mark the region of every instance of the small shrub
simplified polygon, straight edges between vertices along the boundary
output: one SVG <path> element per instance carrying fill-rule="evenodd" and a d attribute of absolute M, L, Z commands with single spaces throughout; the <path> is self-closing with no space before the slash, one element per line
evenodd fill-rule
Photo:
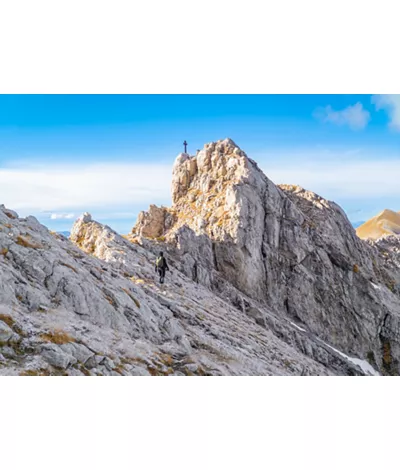
<path fill-rule="evenodd" d="M 387 285 L 388 289 L 392 291 L 393 292 L 395 288 L 396 283 L 395 282 L 394 280 L 389 280 L 391 281 L 388 281 L 386 285 Z"/>
<path fill-rule="evenodd" d="M 353 271 L 354 273 L 358 273 L 359 271 L 359 266 L 356 264 L 354 264 L 353 267 Z"/>

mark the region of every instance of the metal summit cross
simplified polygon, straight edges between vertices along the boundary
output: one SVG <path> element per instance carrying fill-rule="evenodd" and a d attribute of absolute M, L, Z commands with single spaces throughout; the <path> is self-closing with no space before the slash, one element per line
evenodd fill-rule
<path fill-rule="evenodd" d="M 184 147 L 184 153 L 187 153 L 187 145 L 188 145 L 186 141 L 186 139 L 183 143 Z"/>

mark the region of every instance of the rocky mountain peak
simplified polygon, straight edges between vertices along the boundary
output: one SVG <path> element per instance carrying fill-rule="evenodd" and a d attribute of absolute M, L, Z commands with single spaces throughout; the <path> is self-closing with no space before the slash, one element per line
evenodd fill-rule
<path fill-rule="evenodd" d="M 158 239 L 176 250 L 181 259 L 184 272 L 209 288 L 230 297 L 234 303 L 241 303 L 239 292 L 256 302 L 303 323 L 315 333 L 326 338 L 334 336 L 338 347 L 367 356 L 367 343 L 377 363 L 382 360 L 381 352 L 383 337 L 390 337 L 391 350 L 398 349 L 395 330 L 381 327 L 383 320 L 388 325 L 387 314 L 397 323 L 398 316 L 392 317 L 392 311 L 400 311 L 400 299 L 390 294 L 383 301 L 375 286 L 382 284 L 394 292 L 400 276 L 392 270 L 393 265 L 381 261 L 381 248 L 364 243 L 358 238 L 345 213 L 338 205 L 310 191 L 295 185 L 276 186 L 232 140 L 227 139 L 208 144 L 195 156 L 179 155 L 173 167 L 172 188 L 173 206 L 164 210 L 157 231 Z M 142 235 L 154 220 L 149 211 L 140 217 L 134 231 Z M 348 313 L 362 311 L 362 318 Z M 382 334 L 377 342 L 377 328 Z M 236 288 L 234 293 L 227 285 Z"/>
<path fill-rule="evenodd" d="M 219 141 L 206 144 L 203 149 L 198 152 L 196 156 L 191 157 L 187 154 L 182 154 L 178 155 L 173 168 L 172 185 L 172 199 L 174 204 L 177 204 L 181 198 L 186 196 L 188 192 L 196 190 L 211 194 L 218 191 L 227 183 L 236 184 L 248 173 L 249 167 L 249 161 L 245 153 L 230 139 L 225 139 Z"/>
<path fill-rule="evenodd" d="M 357 237 L 343 210 L 337 205 L 310 191 L 293 185 L 276 186 L 231 139 L 208 144 L 195 156 L 180 154 L 174 164 L 172 182 L 173 204 L 170 208 L 151 205 L 149 210 L 141 213 L 131 235 L 123 237 L 85 213 L 75 223 L 69 239 L 47 230 L 33 217 L 21 218 L 14 212 L 0 205 L 0 368 L 7 373 L 58 373 L 95 375 L 148 374 L 156 375 L 273 374 L 351 374 L 400 373 L 400 251 L 399 238 L 365 242 Z M 166 285 L 159 285 L 153 267 L 160 248 L 166 254 L 170 268 Z"/>
<path fill-rule="evenodd" d="M 356 230 L 358 236 L 363 239 L 367 239 L 376 240 L 384 236 L 400 235 L 400 213 L 389 209 L 385 209 L 377 215 L 358 227 Z"/>

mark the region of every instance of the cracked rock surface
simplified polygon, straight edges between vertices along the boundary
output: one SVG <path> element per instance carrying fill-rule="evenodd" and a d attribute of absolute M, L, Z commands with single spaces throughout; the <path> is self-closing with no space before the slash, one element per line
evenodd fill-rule
<path fill-rule="evenodd" d="M 33 217 L 19 218 L 15 212 L 0 206 L 0 375 L 337 375 L 398 374 L 400 353 L 399 323 L 400 313 L 398 251 L 394 241 L 375 243 L 359 240 L 345 215 L 337 205 L 297 186 L 276 186 L 232 140 L 226 139 L 205 146 L 195 157 L 180 154 L 173 167 L 171 208 L 151 206 L 150 211 L 141 213 L 131 234 L 124 237 L 85 213 L 75 223 L 69 239 L 49 231 Z M 153 268 L 159 250 L 165 251 L 171 269 L 164 285 L 159 285 Z"/>

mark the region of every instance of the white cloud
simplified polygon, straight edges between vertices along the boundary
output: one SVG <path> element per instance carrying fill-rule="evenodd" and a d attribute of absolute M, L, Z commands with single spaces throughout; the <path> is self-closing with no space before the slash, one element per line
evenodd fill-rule
<path fill-rule="evenodd" d="M 372 101 L 375 105 L 377 110 L 381 110 L 382 109 L 386 110 L 389 115 L 390 119 L 390 126 L 396 130 L 400 130 L 400 95 L 392 94 L 380 95 L 375 95 L 372 97 Z"/>
<path fill-rule="evenodd" d="M 311 160 L 309 155 L 305 155 L 303 160 L 292 163 L 288 157 L 285 165 L 274 164 L 270 162 L 266 165 L 260 165 L 271 180 L 275 183 L 297 184 L 326 198 L 334 200 L 363 198 L 368 199 L 376 199 L 386 197 L 400 198 L 400 186 L 397 181 L 400 173 L 400 160 L 388 159 L 360 160 L 323 160 L 316 158 Z"/>
<path fill-rule="evenodd" d="M 138 210 L 147 208 L 150 203 L 170 205 L 171 165 L 137 164 L 116 163 L 104 165 L 78 165 L 62 166 L 54 164 L 46 167 L 33 167 L 6 169 L 0 169 L 0 202 L 24 216 L 31 214 L 41 218 L 44 214 L 56 223 L 68 222 L 80 213 L 87 211 L 92 212 L 98 220 L 109 220 L 112 227 L 117 228 L 118 219 L 132 219 L 126 226 L 132 226 Z M 385 197 L 392 199 L 394 206 L 398 200 L 400 209 L 400 186 L 397 181 L 400 170 L 400 160 L 379 155 L 365 155 L 363 151 L 338 153 L 326 152 L 322 150 L 296 153 L 278 154 L 265 152 L 264 156 L 258 155 L 256 159 L 267 176 L 275 183 L 297 184 L 326 198 L 340 202 L 344 199 L 378 200 Z M 120 230 L 127 231 L 125 226 Z"/>
<path fill-rule="evenodd" d="M 354 105 L 348 107 L 342 110 L 336 111 L 330 106 L 325 106 L 327 107 L 317 109 L 314 114 L 315 117 L 323 122 L 331 123 L 340 126 L 349 126 L 353 130 L 360 130 L 366 127 L 370 119 L 370 113 L 364 109 L 362 104 L 358 102 Z"/>
<path fill-rule="evenodd" d="M 149 202 L 169 202 L 170 198 L 171 173 L 172 165 L 145 164 L 129 164 L 116 162 L 107 164 L 65 165 L 52 164 L 45 166 L 36 166 L 12 168 L 0 168 L 0 202 L 24 214 L 39 214 L 45 212 L 53 214 L 53 219 L 68 218 L 74 213 L 93 210 L 105 212 L 125 212 L 132 211 L 132 206 L 142 205 L 146 209 Z"/>
<path fill-rule="evenodd" d="M 74 213 L 53 213 L 50 215 L 50 219 L 54 220 L 63 219 L 72 219 L 76 216 L 75 215 Z"/>

